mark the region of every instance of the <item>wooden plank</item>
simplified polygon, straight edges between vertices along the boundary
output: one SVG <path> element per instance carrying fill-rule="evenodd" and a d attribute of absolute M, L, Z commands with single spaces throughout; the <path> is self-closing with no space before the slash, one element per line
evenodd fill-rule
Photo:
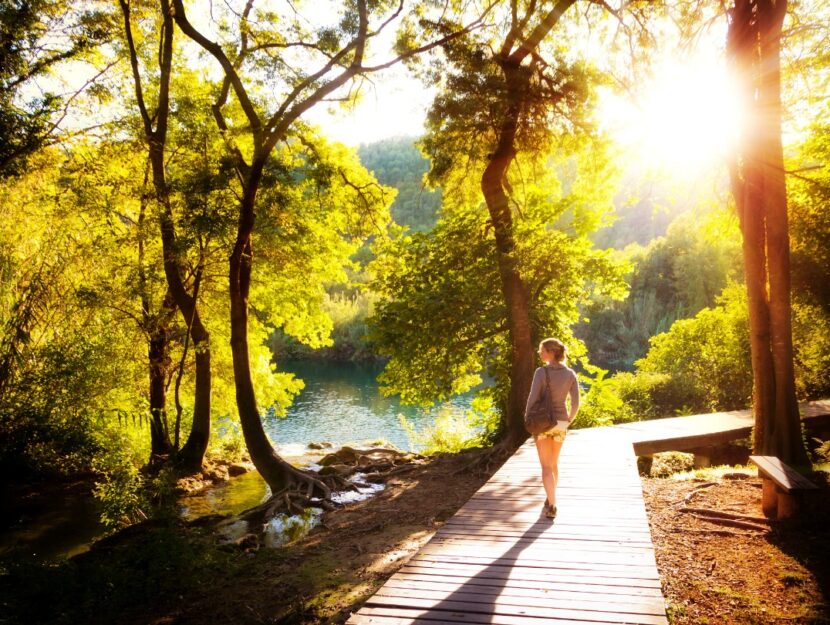
<path fill-rule="evenodd" d="M 639 606 L 650 614 L 661 614 L 665 608 L 663 598 L 650 595 L 627 593 L 607 593 L 597 589 L 589 591 L 576 587 L 562 588 L 561 584 L 556 588 L 547 587 L 543 589 L 512 584 L 504 587 L 498 584 L 479 584 L 477 580 L 452 581 L 444 580 L 404 579 L 394 576 L 384 585 L 383 592 L 390 596 L 399 591 L 416 592 L 423 591 L 440 593 L 455 597 L 460 593 L 490 597 L 496 596 L 509 597 L 520 602 L 526 598 L 532 601 L 541 600 L 552 602 L 574 602 L 600 602 L 607 609 L 614 604 L 614 610 L 621 609 L 617 604 L 628 602 Z"/>
<path fill-rule="evenodd" d="M 544 497 L 535 447 L 530 443 L 521 447 L 473 497 L 383 586 L 349 622 L 354 623 L 499 623 L 506 625 L 572 624 L 576 625 L 638 623 L 645 625 L 666 625 L 665 607 L 638 476 L 628 433 L 572 432 L 561 454 L 557 505 L 560 512 L 554 522 L 542 515 Z"/>
<path fill-rule="evenodd" d="M 423 611 L 384 607 L 375 607 L 364 609 L 351 617 L 348 622 L 358 625 L 456 625 L 460 623 L 485 623 L 493 625 L 613 625 L 607 621 L 562 619 L 558 618 L 554 619 L 505 615 L 491 615 L 475 613 L 461 613 L 425 614 Z"/>
<path fill-rule="evenodd" d="M 817 490 L 818 488 L 815 484 L 778 458 L 774 456 L 761 456 L 753 455 L 749 457 L 750 461 L 758 466 L 759 472 L 775 482 L 776 485 L 788 492 L 796 491 Z"/>
<path fill-rule="evenodd" d="M 423 573 L 402 569 L 390 578 L 387 583 L 427 583 L 460 585 L 465 583 L 478 585 L 521 590 L 526 589 L 542 592 L 565 592 L 572 596 L 595 595 L 602 597 L 609 595 L 619 595 L 657 598 L 662 600 L 662 593 L 660 588 L 617 586 L 609 584 L 588 584 L 571 581 L 559 582 L 545 581 L 544 590 L 540 590 L 540 584 L 538 580 L 529 580 L 486 577 L 480 576 L 471 581 L 463 571 L 456 575 L 446 574 L 438 574 L 444 572 Z M 509 579 L 509 585 L 505 584 L 505 579 Z"/>
<path fill-rule="evenodd" d="M 754 418 L 750 410 L 734 411 L 650 420 L 621 425 L 614 428 L 631 435 L 635 455 L 645 455 L 668 451 L 683 451 L 723 443 L 748 437 L 754 425 Z M 802 422 L 819 426 L 830 423 L 830 400 L 821 400 L 800 404 Z"/>
<path fill-rule="evenodd" d="M 414 608 L 424 611 L 435 611 L 439 613 L 448 612 L 465 614 L 478 613 L 487 615 L 524 616 L 549 619 L 575 619 L 586 618 L 609 623 L 648 625 L 664 625 L 667 621 L 665 615 L 658 615 L 605 611 L 583 607 L 581 609 L 540 606 L 514 605 L 502 599 L 496 599 L 483 605 L 473 601 L 461 600 L 457 601 L 450 599 L 439 601 L 427 598 L 409 597 L 404 601 L 396 597 L 387 597 L 375 594 L 366 604 L 368 608 L 382 606 L 410 610 Z"/>
<path fill-rule="evenodd" d="M 515 560 L 492 558 L 478 558 L 472 561 L 484 567 L 521 567 L 543 569 L 559 572 L 566 571 L 574 576 L 589 577 L 596 575 L 603 577 L 625 577 L 633 579 L 660 579 L 655 567 L 644 565 L 624 565 L 616 563 L 574 561 L 562 562 L 554 562 L 534 560 Z M 430 562 L 438 565 L 458 564 L 469 561 L 468 557 L 446 556 L 419 553 L 409 561 L 419 564 Z"/>
<path fill-rule="evenodd" d="M 403 600 L 397 602 L 406 605 L 409 599 L 430 600 L 435 605 L 456 601 L 474 604 L 500 606 L 513 606 L 525 608 L 532 612 L 534 608 L 549 608 L 575 610 L 587 605 L 592 611 L 652 615 L 662 615 L 665 611 L 664 601 L 640 597 L 629 597 L 622 601 L 609 597 L 600 598 L 595 596 L 591 600 L 583 596 L 575 598 L 542 591 L 530 591 L 520 592 L 516 589 L 505 590 L 488 587 L 477 587 L 465 584 L 454 588 L 436 588 L 434 584 L 420 584 L 415 588 L 405 588 L 395 583 L 384 585 L 375 596 Z"/>
<path fill-rule="evenodd" d="M 511 585 L 514 581 L 545 584 L 565 583 L 583 585 L 616 586 L 630 588 L 639 588 L 660 589 L 660 582 L 658 578 L 633 578 L 611 572 L 602 574 L 596 572 L 588 574 L 575 570 L 548 568 L 533 568 L 517 567 L 513 570 L 509 567 L 490 567 L 479 565 L 467 565 L 456 563 L 447 563 L 423 561 L 411 562 L 401 568 L 402 572 L 421 575 L 438 575 L 474 576 L 478 582 L 485 579 L 510 580 Z"/>

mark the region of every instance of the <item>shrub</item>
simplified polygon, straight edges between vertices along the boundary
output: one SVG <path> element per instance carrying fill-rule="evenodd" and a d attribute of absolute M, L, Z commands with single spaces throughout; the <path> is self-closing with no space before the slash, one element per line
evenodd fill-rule
<path fill-rule="evenodd" d="M 651 477 L 662 478 L 669 477 L 674 474 L 690 471 L 694 468 L 694 454 L 678 452 L 666 452 L 654 455 L 650 473 Z"/>
<path fill-rule="evenodd" d="M 438 453 L 457 453 L 464 450 L 480 446 L 481 442 L 481 429 L 476 427 L 474 417 L 470 411 L 463 411 L 449 407 L 440 407 L 434 423 L 418 433 L 414 427 L 403 415 L 399 415 L 399 419 L 413 448 L 426 455 L 432 455 Z"/>

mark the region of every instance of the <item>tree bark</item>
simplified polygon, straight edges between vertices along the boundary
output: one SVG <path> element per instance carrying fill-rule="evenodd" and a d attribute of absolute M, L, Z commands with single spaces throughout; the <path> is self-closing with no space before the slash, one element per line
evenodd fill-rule
<path fill-rule="evenodd" d="M 229 263 L 229 287 L 231 322 L 231 346 L 237 406 L 245 442 L 253 463 L 274 494 L 299 485 L 307 486 L 310 494 L 314 492 L 324 497 L 329 497 L 330 491 L 323 483 L 299 471 L 279 457 L 270 442 L 264 429 L 258 407 L 251 373 L 248 339 L 248 307 L 253 257 L 252 236 L 254 225 L 256 196 L 261 181 L 266 156 L 255 156 L 246 176 L 238 223 L 237 236 Z"/>
<path fill-rule="evenodd" d="M 174 20 L 169 0 L 160 0 L 160 10 L 162 19 L 161 42 L 159 53 L 159 84 L 158 105 L 154 115 L 150 115 L 145 104 L 138 63 L 138 55 L 133 42 L 129 2 L 120 0 L 133 73 L 136 97 L 144 128 L 157 204 L 160 210 L 160 224 L 164 263 L 164 270 L 170 296 L 181 313 L 194 344 L 196 371 L 193 420 L 188 440 L 182 449 L 177 451 L 176 463 L 186 471 L 200 470 L 210 435 L 211 385 L 211 359 L 208 333 L 199 315 L 195 289 L 193 296 L 188 292 L 184 278 L 170 197 L 170 187 L 166 178 L 165 154 L 169 115 L 169 95 L 172 67 Z"/>
<path fill-rule="evenodd" d="M 481 187 L 494 229 L 495 247 L 507 317 L 507 322 L 511 346 L 510 363 L 510 386 L 505 415 L 505 442 L 512 446 L 519 446 L 528 436 L 524 426 L 524 408 L 531 386 L 534 368 L 528 292 L 519 272 L 515 255 L 516 245 L 513 232 L 513 220 L 505 184 L 508 170 L 516 155 L 514 144 L 522 108 L 520 93 L 518 66 L 508 58 L 501 63 L 510 102 L 501 125 L 497 146 L 482 176 Z"/>
<path fill-rule="evenodd" d="M 518 269 L 515 253 L 515 239 L 507 185 L 507 172 L 516 156 L 515 140 L 522 118 L 530 73 L 522 68 L 522 63 L 536 52 L 540 44 L 576 0 L 559 0 L 540 19 L 527 36 L 521 37 L 531 17 L 530 13 L 520 20 L 516 11 L 512 12 L 512 28 L 506 36 L 499 54 L 499 63 L 504 79 L 505 112 L 500 122 L 496 146 L 482 175 L 481 187 L 494 229 L 497 262 L 502 284 L 502 292 L 506 306 L 509 335 L 511 346 L 510 385 L 505 416 L 505 441 L 508 445 L 517 446 L 524 442 L 528 435 L 524 425 L 524 413 L 534 371 L 534 350 L 530 317 L 530 296 Z M 536 11 L 531 7 L 528 12 Z"/>
<path fill-rule="evenodd" d="M 735 0 L 729 25 L 728 40 L 729 55 L 741 76 L 746 116 L 742 151 L 731 168 L 731 180 L 741 225 L 749 310 L 750 338 L 753 372 L 753 407 L 755 418 L 753 444 L 755 453 L 777 456 L 789 464 L 809 465 L 800 430 L 800 419 L 795 391 L 791 319 L 790 264 L 786 187 L 781 137 L 780 62 L 781 29 L 787 6 L 786 0 Z"/>
<path fill-rule="evenodd" d="M 144 294 L 142 302 L 145 326 L 149 334 L 148 347 L 149 395 L 150 408 L 151 464 L 156 460 L 168 456 L 173 451 L 170 439 L 166 411 L 167 370 L 169 363 L 169 336 L 166 319 L 173 305 L 168 292 L 158 316 L 154 319 L 150 311 L 148 298 Z"/>

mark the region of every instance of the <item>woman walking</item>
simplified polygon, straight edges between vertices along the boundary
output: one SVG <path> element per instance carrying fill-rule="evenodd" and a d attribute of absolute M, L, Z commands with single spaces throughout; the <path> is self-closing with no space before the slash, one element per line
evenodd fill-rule
<path fill-rule="evenodd" d="M 544 511 L 547 517 L 553 519 L 557 515 L 556 496 L 556 488 L 558 480 L 558 460 L 568 427 L 579 409 L 579 385 L 574 371 L 566 366 L 566 348 L 562 342 L 554 338 L 541 340 L 538 353 L 545 366 L 536 369 L 527 402 L 527 411 L 545 393 L 550 392 L 555 420 L 552 428 L 534 436 L 542 472 L 542 481 L 546 496 Z M 570 406 L 566 408 L 566 399 L 570 396 Z"/>

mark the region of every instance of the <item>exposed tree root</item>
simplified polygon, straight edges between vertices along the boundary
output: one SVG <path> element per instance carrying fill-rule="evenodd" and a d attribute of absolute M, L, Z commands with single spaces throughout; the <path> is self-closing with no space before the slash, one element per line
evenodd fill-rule
<path fill-rule="evenodd" d="M 691 513 L 693 517 L 712 523 L 722 525 L 747 529 L 751 529 L 763 532 L 769 531 L 769 527 L 747 521 L 745 521 L 699 514 L 695 513 Z"/>
<path fill-rule="evenodd" d="M 676 504 L 683 503 L 687 506 L 692 499 L 703 490 L 719 484 L 716 482 L 708 482 L 697 486 L 688 493 L 687 493 L 682 501 L 677 501 L 673 503 Z"/>
<path fill-rule="evenodd" d="M 678 532 L 698 534 L 716 535 L 727 536 L 756 536 L 758 535 L 750 532 L 737 532 L 728 530 L 714 529 L 698 529 L 678 528 L 674 528 L 673 531 Z"/>
<path fill-rule="evenodd" d="M 516 447 L 503 441 L 490 448 L 481 450 L 477 453 L 472 461 L 454 472 L 453 475 L 464 473 L 470 471 L 476 471 L 483 474 L 491 474 L 509 458 L 516 452 Z"/>
<path fill-rule="evenodd" d="M 680 509 L 680 512 L 684 512 L 700 514 L 706 516 L 721 518 L 750 521 L 764 524 L 768 524 L 769 520 L 764 517 L 760 517 L 749 515 L 740 514 L 708 509 L 684 507 Z"/>

